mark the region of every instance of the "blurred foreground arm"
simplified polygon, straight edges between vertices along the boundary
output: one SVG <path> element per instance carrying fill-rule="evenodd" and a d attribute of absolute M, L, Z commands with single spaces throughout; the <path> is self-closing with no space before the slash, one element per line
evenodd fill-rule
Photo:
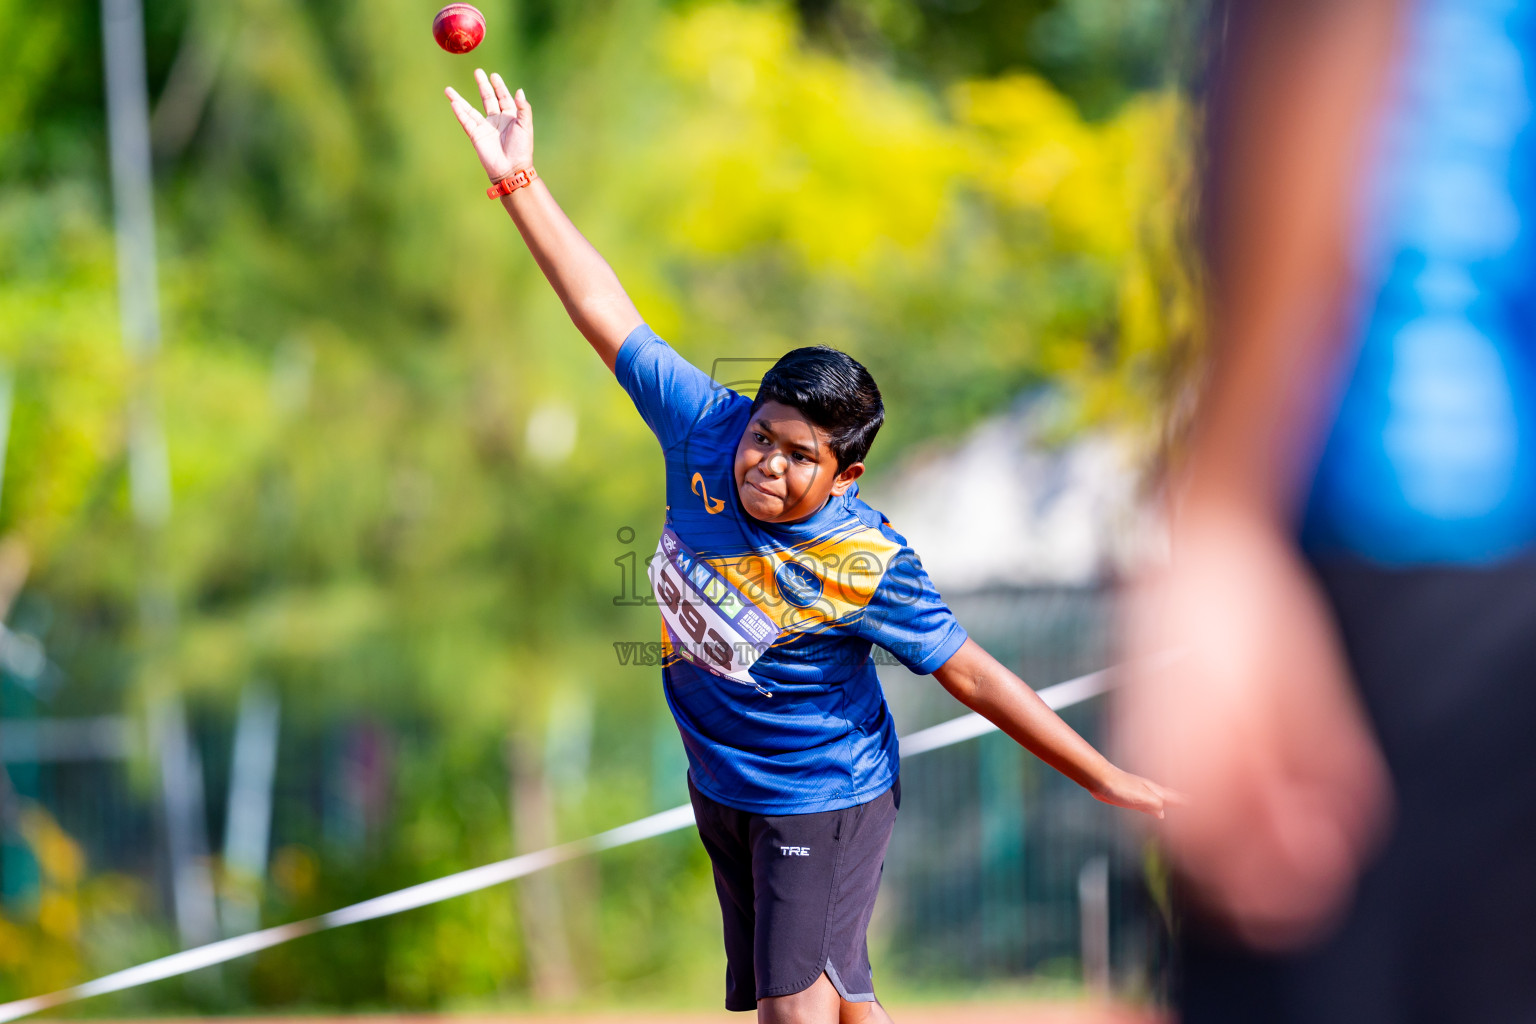
<path fill-rule="evenodd" d="M 977 643 L 969 639 L 933 675 L 960 702 L 993 723 L 1026 749 L 1089 791 L 1098 800 L 1163 818 L 1166 805 L 1182 802 L 1173 792 L 1115 767 L 1055 713 L 1023 680 L 998 662 Z"/>
<path fill-rule="evenodd" d="M 1213 368 L 1182 478 L 1169 484 L 1174 563 L 1168 573 L 1141 582 L 1129 605 L 1130 664 L 1171 648 L 1184 652 L 1176 667 L 1125 687 L 1118 707 L 1128 763 L 1190 794 L 1190 807 L 1167 823 L 1168 848 L 1199 900 L 1240 937 L 1259 947 L 1291 947 L 1316 937 L 1347 900 L 1355 877 L 1385 828 L 1389 780 L 1358 704 L 1329 611 L 1295 545 L 1294 524 L 1303 489 L 1332 415 L 1330 401 L 1346 337 L 1342 306 L 1352 282 L 1348 256 L 1358 176 L 1368 157 L 1373 117 L 1393 51 L 1396 9 L 1392 0 L 1232 3 L 1221 88 L 1213 90 L 1212 168 L 1207 193 Z"/>
<path fill-rule="evenodd" d="M 609 265 L 570 221 L 540 178 L 501 199 L 531 252 L 575 324 L 611 371 L 615 365 L 618 352 L 628 334 L 643 321 Z M 484 109 L 483 115 L 450 87 L 445 90 L 453 110 L 492 181 L 533 166 L 532 110 L 521 89 L 511 95 L 499 74 L 488 77 L 478 68 L 475 73 Z"/>

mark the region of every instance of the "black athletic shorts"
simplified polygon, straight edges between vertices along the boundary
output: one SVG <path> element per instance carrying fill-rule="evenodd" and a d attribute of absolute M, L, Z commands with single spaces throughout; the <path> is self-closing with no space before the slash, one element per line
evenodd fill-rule
<path fill-rule="evenodd" d="M 689 790 L 701 839 L 711 858 L 723 920 L 727 966 L 725 1007 L 736 1012 L 755 1009 L 758 999 L 788 995 L 805 990 L 825 972 L 844 1000 L 867 1003 L 875 998 L 865 937 L 878 890 L 884 858 L 900 802 L 900 783 L 866 803 L 840 810 L 794 815 L 761 815 L 725 806 L 700 793 L 689 779 Z"/>
<path fill-rule="evenodd" d="M 1407 1024 L 1536 1022 L 1536 563 L 1525 561 L 1496 567 L 1388 569 L 1336 560 L 1313 567 L 1335 617 L 1355 680 L 1395 784 L 1395 823 L 1385 851 L 1363 873 L 1350 908 L 1337 930 L 1315 948 L 1287 955 L 1266 955 L 1247 950 L 1197 918 L 1186 921 L 1181 940 L 1183 1024 L 1360 1024 L 1377 1021 Z"/>

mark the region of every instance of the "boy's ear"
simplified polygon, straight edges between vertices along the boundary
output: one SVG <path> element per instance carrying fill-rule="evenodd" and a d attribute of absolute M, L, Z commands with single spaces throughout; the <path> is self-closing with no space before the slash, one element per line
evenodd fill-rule
<path fill-rule="evenodd" d="M 864 472 L 866 465 L 862 462 L 856 462 L 843 469 L 835 479 L 831 494 L 838 496 L 842 496 Z"/>

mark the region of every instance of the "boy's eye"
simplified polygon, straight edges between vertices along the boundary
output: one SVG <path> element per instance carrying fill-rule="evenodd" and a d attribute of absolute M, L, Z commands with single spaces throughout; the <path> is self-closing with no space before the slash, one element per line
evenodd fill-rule
<path fill-rule="evenodd" d="M 809 458 L 804 452 L 793 452 L 793 457 L 797 462 L 804 463 L 811 461 Z"/>
<path fill-rule="evenodd" d="M 766 436 L 758 432 L 754 432 L 753 435 L 755 441 L 760 444 L 765 444 L 769 442 Z"/>

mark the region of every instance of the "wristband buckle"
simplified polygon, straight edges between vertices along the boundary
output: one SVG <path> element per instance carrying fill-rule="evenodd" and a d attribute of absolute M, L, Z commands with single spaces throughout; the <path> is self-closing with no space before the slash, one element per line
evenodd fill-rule
<path fill-rule="evenodd" d="M 525 187 L 538 177 L 537 173 L 534 168 L 529 167 L 514 172 L 496 180 L 487 191 L 488 198 L 494 200 L 510 194 L 519 188 Z"/>

